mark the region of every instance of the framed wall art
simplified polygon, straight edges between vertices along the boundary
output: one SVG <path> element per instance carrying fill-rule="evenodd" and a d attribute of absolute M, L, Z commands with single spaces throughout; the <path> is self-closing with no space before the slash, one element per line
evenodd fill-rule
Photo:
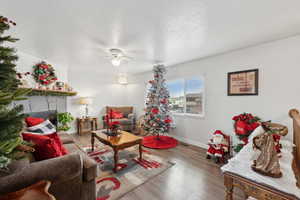
<path fill-rule="evenodd" d="M 258 95 L 258 80 L 259 70 L 257 69 L 254 69 L 250 70 L 232 72 L 228 72 L 228 96 L 233 96 L 252 95 Z"/>

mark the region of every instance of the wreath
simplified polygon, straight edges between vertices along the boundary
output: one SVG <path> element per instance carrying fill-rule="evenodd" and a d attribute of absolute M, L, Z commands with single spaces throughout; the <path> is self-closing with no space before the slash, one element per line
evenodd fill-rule
<path fill-rule="evenodd" d="M 49 85 L 57 80 L 57 79 L 54 68 L 49 64 L 48 65 L 45 61 L 39 63 L 32 67 L 34 68 L 33 75 L 34 78 L 37 83 L 41 84 L 46 86 Z"/>

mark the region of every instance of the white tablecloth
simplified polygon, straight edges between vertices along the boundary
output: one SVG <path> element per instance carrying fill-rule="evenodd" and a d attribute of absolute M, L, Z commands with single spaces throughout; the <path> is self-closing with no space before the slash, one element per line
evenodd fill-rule
<path fill-rule="evenodd" d="M 282 141 L 283 146 L 282 153 L 282 157 L 280 160 L 281 171 L 283 175 L 281 178 L 273 178 L 266 176 L 261 175 L 255 172 L 251 168 L 252 163 L 253 165 L 253 161 L 257 158 L 260 152 L 253 150 L 252 145 L 252 141 L 250 141 L 236 156 L 229 160 L 228 164 L 225 165 L 220 169 L 224 172 L 229 172 L 234 173 L 241 176 L 259 183 L 265 184 L 283 192 L 294 195 L 300 199 L 300 189 L 296 185 L 296 180 L 291 166 L 293 158 L 292 151 L 292 143 L 288 141 Z"/>

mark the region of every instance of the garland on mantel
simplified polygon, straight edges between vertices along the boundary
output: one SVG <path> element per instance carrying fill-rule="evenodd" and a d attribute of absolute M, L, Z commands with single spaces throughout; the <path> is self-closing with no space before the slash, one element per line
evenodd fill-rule
<path fill-rule="evenodd" d="M 48 90 L 36 89 L 32 89 L 31 92 L 28 93 L 27 96 L 75 96 L 78 94 L 75 92 L 60 91 L 52 90 Z"/>

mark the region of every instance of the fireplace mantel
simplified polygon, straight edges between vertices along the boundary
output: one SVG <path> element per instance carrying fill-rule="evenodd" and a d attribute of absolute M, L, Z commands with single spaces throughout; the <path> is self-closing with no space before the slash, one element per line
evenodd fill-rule
<path fill-rule="evenodd" d="M 77 94 L 77 92 L 71 91 L 52 90 L 41 89 L 31 88 L 23 88 L 26 89 L 31 89 L 31 92 L 28 93 L 27 96 L 76 96 Z"/>

